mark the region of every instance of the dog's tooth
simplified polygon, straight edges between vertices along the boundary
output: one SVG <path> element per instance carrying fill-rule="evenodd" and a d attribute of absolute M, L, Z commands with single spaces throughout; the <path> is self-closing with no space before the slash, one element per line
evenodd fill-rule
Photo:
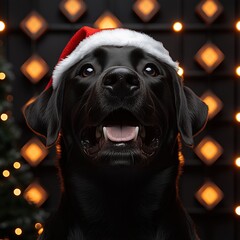
<path fill-rule="evenodd" d="M 139 131 L 139 127 L 137 126 L 135 129 L 135 136 L 134 141 L 136 141 L 138 136 Z"/>
<path fill-rule="evenodd" d="M 107 141 L 108 139 L 106 127 L 103 127 L 103 132 L 105 140 Z"/>

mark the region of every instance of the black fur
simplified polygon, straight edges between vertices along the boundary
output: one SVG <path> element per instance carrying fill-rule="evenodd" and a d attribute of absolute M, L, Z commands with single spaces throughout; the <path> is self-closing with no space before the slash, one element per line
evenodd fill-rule
<path fill-rule="evenodd" d="M 94 51 L 68 70 L 63 76 L 57 89 L 48 88 L 32 103 L 26 106 L 24 112 L 28 125 L 37 133 L 46 137 L 46 145 L 53 145 L 58 139 L 61 149 L 61 156 L 59 162 L 63 188 L 61 203 L 57 212 L 46 225 L 40 240 L 198 240 L 192 221 L 181 205 L 178 193 L 178 178 L 181 168 L 178 158 L 178 139 L 179 133 L 185 145 L 193 146 L 193 136 L 199 132 L 205 125 L 207 117 L 207 107 L 190 89 L 184 86 L 182 80 L 172 68 L 139 49 L 132 47 L 119 48 L 115 47 L 102 47 Z M 98 140 L 95 136 L 96 128 L 105 124 L 136 125 L 141 125 L 141 135 L 137 140 L 122 144 L 117 144 L 110 141 L 104 141 L 102 135 Z M 94 71 L 86 70 L 90 66 Z"/>

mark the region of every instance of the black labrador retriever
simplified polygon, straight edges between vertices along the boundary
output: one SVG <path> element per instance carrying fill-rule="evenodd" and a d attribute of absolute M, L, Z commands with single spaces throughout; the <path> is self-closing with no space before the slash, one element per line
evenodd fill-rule
<path fill-rule="evenodd" d="M 62 194 L 61 203 L 56 213 L 45 226 L 44 233 L 39 237 L 42 240 L 199 240 L 192 221 L 181 205 L 178 192 L 178 180 L 181 169 L 181 164 L 178 157 L 180 135 L 184 144 L 192 146 L 194 136 L 204 127 L 207 117 L 207 107 L 190 89 L 184 86 L 175 69 L 142 49 L 134 46 L 100 46 L 93 50 L 63 73 L 60 83 L 55 89 L 51 86 L 44 91 L 34 102 L 26 106 L 24 112 L 28 125 L 36 132 L 46 137 L 47 145 L 53 145 L 57 138 L 60 149 L 59 168 L 62 181 Z"/>

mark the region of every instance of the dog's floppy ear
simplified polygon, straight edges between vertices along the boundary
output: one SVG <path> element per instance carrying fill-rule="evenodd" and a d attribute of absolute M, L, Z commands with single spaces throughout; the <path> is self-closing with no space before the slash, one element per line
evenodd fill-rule
<path fill-rule="evenodd" d="M 178 129 L 181 135 L 183 142 L 188 146 L 193 146 L 193 136 L 200 132 L 204 127 L 207 121 L 208 113 L 208 108 L 206 104 L 191 90 L 187 87 L 183 85 L 182 79 L 175 72 L 175 76 L 173 80 L 173 86 L 174 90 L 175 102 L 177 118 Z"/>
<path fill-rule="evenodd" d="M 46 138 L 46 146 L 50 146 L 56 142 L 61 126 L 62 113 L 63 87 L 60 85 L 57 90 L 53 90 L 52 86 L 47 89 L 40 94 L 35 100 L 24 106 L 23 111 L 24 116 L 29 127 L 37 134 L 42 136 Z"/>

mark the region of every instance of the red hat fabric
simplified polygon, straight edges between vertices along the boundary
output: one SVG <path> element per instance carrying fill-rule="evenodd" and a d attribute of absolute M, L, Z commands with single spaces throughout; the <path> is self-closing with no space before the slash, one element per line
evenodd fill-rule
<path fill-rule="evenodd" d="M 114 46 L 118 47 L 125 46 L 134 46 L 142 49 L 148 53 L 154 56 L 160 60 L 168 64 L 174 68 L 174 69 L 178 70 L 178 62 L 174 62 L 170 56 L 168 51 L 164 48 L 162 43 L 143 33 L 140 33 L 132 30 L 119 28 L 115 29 L 107 29 L 101 30 L 88 27 L 85 26 L 78 30 L 70 40 L 62 52 L 59 59 L 57 64 L 54 69 L 51 79 L 46 88 L 46 89 L 52 86 L 54 90 L 58 85 L 61 79 L 63 73 L 75 64 L 82 59 L 89 53 L 95 49 L 101 46 Z"/>
<path fill-rule="evenodd" d="M 96 29 L 85 26 L 84 26 L 76 32 L 65 47 L 61 54 L 59 58 L 58 63 L 60 62 L 70 54 L 78 45 L 83 39 L 87 38 L 92 35 L 100 31 L 100 29 Z M 46 88 L 46 89 L 52 86 L 53 80 L 53 78 L 51 78 Z"/>

